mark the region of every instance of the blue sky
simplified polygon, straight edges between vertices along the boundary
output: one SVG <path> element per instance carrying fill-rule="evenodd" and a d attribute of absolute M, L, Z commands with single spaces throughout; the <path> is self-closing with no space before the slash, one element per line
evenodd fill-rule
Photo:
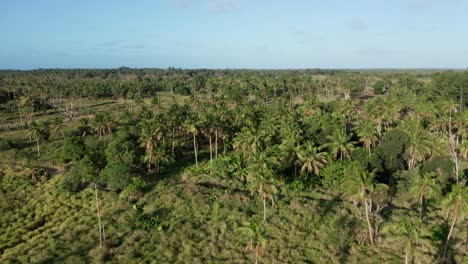
<path fill-rule="evenodd" d="M 74 0 L 0 0 L 0 69 L 62 68 L 110 68 L 124 66 L 132 67 L 229 68 L 466 68 L 468 64 L 468 0 L 462 0 L 303 0 Z"/>

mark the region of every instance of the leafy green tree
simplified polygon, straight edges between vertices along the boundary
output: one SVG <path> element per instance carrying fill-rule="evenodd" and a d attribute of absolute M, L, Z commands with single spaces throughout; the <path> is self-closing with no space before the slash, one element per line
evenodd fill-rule
<path fill-rule="evenodd" d="M 384 169 L 391 172 L 397 171 L 405 168 L 405 163 L 404 156 L 406 147 L 408 140 L 408 135 L 404 132 L 399 129 L 391 129 L 383 134 L 379 146 L 376 147 L 375 152 L 382 161 Z"/>
<path fill-rule="evenodd" d="M 250 251 L 253 251 L 254 257 L 254 264 L 258 264 L 259 256 L 260 254 L 264 254 L 266 247 L 267 241 L 264 237 L 264 233 L 261 227 L 256 223 L 252 221 L 248 222 L 243 222 L 242 227 L 238 228 L 237 230 L 244 234 L 249 238 L 249 242 L 244 249 L 244 254 Z"/>
<path fill-rule="evenodd" d="M 84 141 L 81 137 L 70 137 L 65 139 L 62 147 L 61 156 L 62 161 L 65 162 L 73 161 L 75 162 L 81 160 L 86 154 L 86 149 Z"/>

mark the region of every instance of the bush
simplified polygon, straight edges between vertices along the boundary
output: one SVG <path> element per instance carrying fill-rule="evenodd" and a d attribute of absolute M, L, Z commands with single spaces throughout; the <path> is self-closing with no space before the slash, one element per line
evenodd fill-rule
<path fill-rule="evenodd" d="M 120 194 L 122 198 L 131 202 L 133 202 L 139 199 L 142 194 L 148 189 L 148 185 L 144 180 L 139 177 L 134 177 L 129 185 L 123 190 L 121 194 Z"/>
<path fill-rule="evenodd" d="M 326 188 L 328 189 L 335 190 L 335 191 L 340 189 L 340 186 L 343 180 L 346 175 L 346 172 L 350 170 L 352 168 L 353 164 L 352 162 L 348 161 L 342 161 L 338 162 L 334 162 L 329 164 L 320 171 L 321 180 L 321 184 Z"/>
<path fill-rule="evenodd" d="M 134 167 L 127 164 L 121 163 L 109 163 L 101 172 L 101 182 L 106 185 L 109 189 L 116 190 L 122 190 L 126 188 L 130 183 L 133 176 L 132 172 L 133 172 Z"/>
<path fill-rule="evenodd" d="M 61 155 L 61 160 L 64 162 L 74 161 L 78 161 L 82 159 L 86 153 L 86 150 L 83 138 L 81 137 L 71 137 L 65 139 L 63 145 Z"/>
<path fill-rule="evenodd" d="M 71 170 L 68 174 L 63 177 L 58 187 L 66 191 L 74 192 L 78 191 L 84 187 L 88 183 L 92 181 L 96 182 L 98 172 L 97 168 L 88 156 L 86 156 L 76 164 Z"/>
<path fill-rule="evenodd" d="M 12 142 L 10 140 L 6 139 L 0 138 L 0 151 L 2 151 L 7 150 L 12 148 Z"/>

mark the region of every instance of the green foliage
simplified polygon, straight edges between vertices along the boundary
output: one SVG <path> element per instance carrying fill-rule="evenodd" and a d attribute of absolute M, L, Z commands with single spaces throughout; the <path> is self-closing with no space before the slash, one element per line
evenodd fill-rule
<path fill-rule="evenodd" d="M 134 168 L 130 165 L 122 163 L 110 163 L 100 172 L 100 181 L 107 186 L 110 190 L 123 190 L 127 185 L 131 183 L 131 181 L 134 176 Z"/>
<path fill-rule="evenodd" d="M 68 174 L 64 175 L 60 183 L 60 189 L 67 191 L 74 192 L 78 191 L 84 187 L 91 182 L 97 182 L 98 170 L 94 164 L 89 156 L 85 156 L 85 157 L 72 167 L 71 171 Z"/>
<path fill-rule="evenodd" d="M 2 151 L 10 149 L 13 147 L 12 142 L 10 140 L 2 138 L 0 138 L 0 151 Z"/>
<path fill-rule="evenodd" d="M 335 190 L 340 190 L 342 181 L 345 177 L 347 172 L 352 168 L 354 162 L 348 161 L 339 161 L 337 162 L 333 162 L 327 165 L 320 171 L 321 181 L 322 186 L 328 189 Z"/>
<path fill-rule="evenodd" d="M 405 167 L 405 161 L 404 156 L 407 143 L 409 139 L 408 135 L 404 132 L 398 129 L 393 129 L 384 133 L 381 140 L 379 146 L 375 150 L 375 152 L 382 161 L 383 167 L 386 171 L 392 172 L 406 168 Z"/>
<path fill-rule="evenodd" d="M 64 140 L 61 153 L 61 160 L 64 162 L 75 161 L 75 162 L 80 160 L 85 156 L 86 152 L 85 144 L 84 143 L 84 139 L 81 137 L 69 137 Z"/>
<path fill-rule="evenodd" d="M 139 177 L 134 177 L 129 185 L 121 192 L 120 196 L 126 200 L 127 200 L 131 202 L 135 202 L 136 201 L 143 196 L 144 192 L 148 190 L 148 184 L 144 180 Z"/>

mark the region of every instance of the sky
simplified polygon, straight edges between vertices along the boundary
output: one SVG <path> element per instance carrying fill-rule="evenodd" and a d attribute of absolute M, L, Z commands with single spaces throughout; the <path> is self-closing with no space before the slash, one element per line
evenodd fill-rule
<path fill-rule="evenodd" d="M 242 0 L 0 0 L 0 69 L 71 68 L 114 68 L 123 66 L 135 68 L 151 67 L 158 68 L 250 68 L 254 69 L 335 68 L 468 68 L 468 0 Z"/>

